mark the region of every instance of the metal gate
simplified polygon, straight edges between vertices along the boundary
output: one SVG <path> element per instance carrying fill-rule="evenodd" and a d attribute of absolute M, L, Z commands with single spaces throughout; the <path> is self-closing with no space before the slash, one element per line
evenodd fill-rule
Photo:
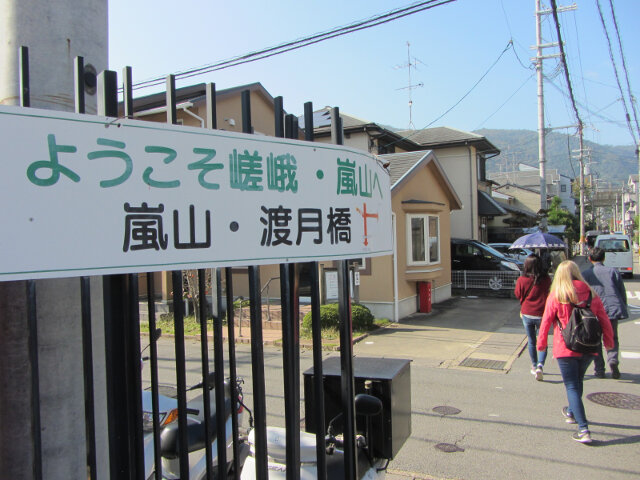
<path fill-rule="evenodd" d="M 144 461 L 140 331 L 139 277 L 136 273 L 103 276 L 103 280 L 109 468 L 113 479 L 144 479 Z M 286 263 L 280 265 L 282 324 L 287 478 L 300 478 L 300 415 L 299 300 L 298 289 L 301 264 Z M 225 378 L 229 379 L 228 386 L 232 400 L 237 398 L 234 317 L 233 269 L 228 267 L 215 269 L 218 313 L 213 322 L 213 358 L 211 362 L 206 320 L 201 322 L 201 377 L 206 380 L 213 371 L 216 412 L 225 412 Z M 260 267 L 249 266 L 252 383 L 255 438 L 256 475 L 260 479 L 268 479 L 265 387 Z M 347 260 L 338 260 L 340 327 L 341 400 L 344 423 L 345 478 L 356 478 L 356 461 L 352 334 L 348 265 Z M 183 281 L 181 270 L 172 272 L 178 419 L 178 450 L 181 480 L 189 478 L 184 321 L 184 302 L 180 286 Z M 86 426 L 87 478 L 97 479 L 96 458 L 103 453 L 96 451 L 95 413 L 90 294 L 90 277 L 80 277 L 81 295 L 84 389 L 84 414 Z M 28 315 L 29 353 L 32 369 L 33 423 L 34 478 L 42 479 L 42 468 L 37 324 L 38 293 L 35 280 L 28 280 L 26 296 Z M 325 425 L 320 318 L 320 296 L 318 262 L 303 265 L 310 272 L 311 290 L 315 405 L 316 425 Z M 225 441 L 218 442 L 217 452 L 212 451 L 210 442 L 206 441 L 207 478 L 227 478 L 228 463 L 232 463 L 231 476 L 239 479 L 240 443 L 236 408 L 232 408 L 233 456 L 228 459 Z M 155 452 L 155 478 L 162 478 L 158 397 L 159 393 L 157 340 L 150 334 L 149 358 L 153 412 L 152 418 Z M 98 77 L 99 86 L 98 114 L 113 117 L 119 117 L 116 72 L 106 71 Z M 276 137 L 297 138 L 297 119 L 292 115 L 284 115 L 282 97 L 275 100 Z M 225 421 L 211 422 L 209 388 L 203 388 L 205 438 L 210 438 L 214 430 L 219 440 L 227 437 Z M 30 107 L 28 52 L 24 46 L 21 50 L 21 106 Z M 84 113 L 83 58 L 75 58 L 75 104 L 77 113 Z M 147 306 L 150 333 L 155 331 L 157 318 L 153 274 L 146 276 Z M 133 118 L 132 70 L 128 67 L 123 73 L 124 102 L 122 116 Z M 176 124 L 175 79 L 169 75 L 166 89 L 167 123 Z M 323 430 L 318 428 L 317 440 L 318 478 L 326 478 L 325 439 Z M 242 92 L 242 124 L 244 133 L 252 133 L 249 91 Z M 215 128 L 215 86 L 207 85 L 208 127 Z M 313 141 L 313 110 L 310 102 L 304 105 L 306 140 Z M 334 108 L 332 122 L 334 143 L 342 144 L 339 112 Z M 205 269 L 198 271 L 199 298 L 205 298 Z M 225 367 L 223 331 L 226 327 L 228 342 L 228 370 Z M 206 319 L 206 303 L 200 301 L 200 319 Z M 217 469 L 212 468 L 212 456 L 217 456 Z M 225 300 L 221 288 L 223 278 L 226 284 Z"/>

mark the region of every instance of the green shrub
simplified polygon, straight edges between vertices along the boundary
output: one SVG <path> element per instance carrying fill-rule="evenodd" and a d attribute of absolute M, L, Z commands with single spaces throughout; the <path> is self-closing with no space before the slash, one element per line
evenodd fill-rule
<path fill-rule="evenodd" d="M 374 324 L 374 316 L 367 307 L 357 304 L 352 304 L 352 322 L 354 331 L 366 331 L 371 329 Z M 321 305 L 320 310 L 320 321 L 322 329 L 338 329 L 340 324 L 339 307 L 337 303 L 331 304 Z M 303 319 L 302 326 L 303 330 L 311 331 L 311 312 L 308 312 Z"/>

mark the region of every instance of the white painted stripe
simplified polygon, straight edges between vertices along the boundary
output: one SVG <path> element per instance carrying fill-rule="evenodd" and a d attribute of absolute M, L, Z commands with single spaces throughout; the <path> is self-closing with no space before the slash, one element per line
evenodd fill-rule
<path fill-rule="evenodd" d="M 640 359 L 640 352 L 627 352 L 622 351 L 620 354 L 622 358 L 631 359 Z"/>

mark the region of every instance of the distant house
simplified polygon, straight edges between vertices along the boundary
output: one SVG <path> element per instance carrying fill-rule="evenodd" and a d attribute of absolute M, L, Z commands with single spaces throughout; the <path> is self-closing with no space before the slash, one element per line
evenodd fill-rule
<path fill-rule="evenodd" d="M 451 225 L 451 233 L 453 237 L 470 238 L 488 242 L 487 223 L 497 216 L 506 214 L 504 210 L 491 196 L 491 185 L 486 176 L 486 161 L 499 154 L 500 150 L 484 136 L 448 127 L 438 127 L 421 130 L 405 130 L 398 133 L 416 143 L 423 149 L 429 149 L 434 152 L 462 202 L 462 209 L 452 212 Z"/>
<path fill-rule="evenodd" d="M 452 212 L 451 226 L 452 236 L 476 239 L 487 242 L 487 223 L 497 215 L 505 215 L 503 208 L 491 198 L 491 185 L 486 176 L 486 160 L 499 154 L 500 150 L 483 136 L 447 127 L 440 127 L 418 130 L 393 131 L 387 127 L 340 112 L 344 131 L 344 144 L 378 154 L 409 152 L 430 150 L 434 153 L 462 203 L 461 209 Z M 317 142 L 331 142 L 331 126 L 330 109 L 327 107 L 314 113 L 314 134 Z M 304 125 L 301 117 L 300 125 Z"/>
<path fill-rule="evenodd" d="M 560 206 L 572 214 L 576 214 L 576 202 L 572 190 L 572 179 L 560 173 L 556 169 L 546 170 L 546 191 L 548 198 L 552 198 L 557 195 L 561 200 Z M 540 178 L 539 169 L 525 164 L 519 163 L 517 169 L 512 171 L 495 173 L 490 173 L 488 176 L 491 180 L 501 185 L 506 184 L 516 185 L 535 190 L 540 193 Z M 540 202 L 536 211 L 540 209 Z"/>
<path fill-rule="evenodd" d="M 499 203 L 506 213 L 505 215 L 500 215 L 493 218 L 488 225 L 488 232 L 489 242 L 511 242 L 522 235 L 523 228 L 527 228 L 534 227 L 538 222 L 537 210 L 533 210 L 530 206 L 520 201 L 518 193 L 522 193 L 502 185 L 502 189 L 493 191 L 492 198 Z M 534 202 L 537 201 L 539 207 L 539 194 L 533 196 Z"/>

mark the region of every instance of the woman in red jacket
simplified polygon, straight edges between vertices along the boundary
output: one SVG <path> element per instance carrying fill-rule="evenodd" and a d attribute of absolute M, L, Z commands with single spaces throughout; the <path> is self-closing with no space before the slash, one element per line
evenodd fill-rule
<path fill-rule="evenodd" d="M 600 299 L 585 282 L 576 264 L 571 261 L 564 261 L 557 268 L 546 305 L 537 342 L 537 351 L 544 351 L 547 347 L 547 338 L 551 325 L 554 324 L 553 346 L 553 355 L 558 362 L 567 394 L 568 407 L 562 407 L 562 413 L 567 423 L 578 423 L 578 431 L 573 435 L 573 439 L 582 443 L 591 443 L 591 438 L 582 398 L 584 374 L 595 355 L 581 354 L 568 349 L 565 344 L 558 322 L 562 324 L 563 329 L 567 324 L 573 308 L 571 304 L 581 304 L 587 301 L 590 292 L 592 296 L 591 309 L 598 319 L 602 328 L 604 346 L 608 350 L 614 347 L 613 334 L 611 324 Z"/>
<path fill-rule="evenodd" d="M 536 352 L 537 333 L 539 329 L 551 283 L 551 279 L 542 266 L 542 262 L 538 254 L 531 254 L 525 259 L 523 276 L 518 278 L 515 288 L 515 295 L 521 304 L 521 318 L 528 337 L 528 349 L 532 365 L 531 372 L 539 382 L 543 380 L 543 369 L 547 354 L 547 350 Z"/>

